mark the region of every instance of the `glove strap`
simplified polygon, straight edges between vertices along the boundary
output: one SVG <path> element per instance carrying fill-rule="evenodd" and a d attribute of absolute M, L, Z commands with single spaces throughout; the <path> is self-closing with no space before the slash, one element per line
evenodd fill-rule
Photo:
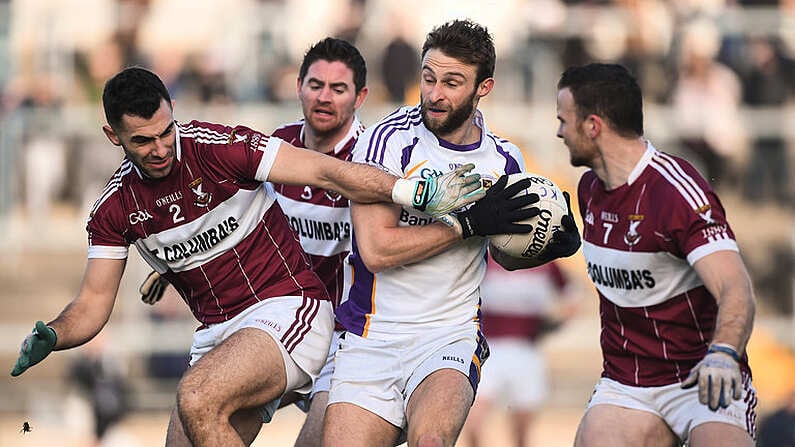
<path fill-rule="evenodd" d="M 724 344 L 713 344 L 709 346 L 707 353 L 722 353 L 730 355 L 738 364 L 741 360 L 739 355 L 736 350 L 732 347 L 728 345 Z"/>
<path fill-rule="evenodd" d="M 427 188 L 428 186 L 426 181 L 419 181 L 403 179 L 398 178 L 396 181 L 391 194 L 393 203 L 405 206 L 410 206 L 423 212 L 427 204 Z"/>

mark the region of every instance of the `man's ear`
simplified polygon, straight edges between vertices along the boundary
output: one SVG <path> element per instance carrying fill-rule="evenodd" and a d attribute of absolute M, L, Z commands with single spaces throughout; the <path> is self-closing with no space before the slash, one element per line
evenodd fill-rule
<path fill-rule="evenodd" d="M 489 78 L 485 79 L 478 85 L 477 90 L 477 94 L 480 98 L 484 97 L 490 93 L 494 86 L 494 77 Z"/>
<path fill-rule="evenodd" d="M 107 124 L 106 124 L 102 126 L 102 128 L 103 132 L 111 143 L 117 146 L 121 146 L 121 144 L 120 140 L 118 136 L 112 128 Z"/>
<path fill-rule="evenodd" d="M 596 138 L 601 132 L 604 123 L 598 115 L 593 114 L 588 117 L 585 121 L 586 127 L 587 125 L 586 134 L 591 138 Z"/>

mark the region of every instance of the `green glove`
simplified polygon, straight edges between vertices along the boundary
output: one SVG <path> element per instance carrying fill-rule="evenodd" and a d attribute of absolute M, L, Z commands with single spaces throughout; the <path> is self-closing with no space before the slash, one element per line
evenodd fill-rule
<path fill-rule="evenodd" d="M 57 337 L 54 330 L 41 321 L 37 321 L 31 334 L 28 335 L 22 343 L 20 350 L 20 354 L 12 371 L 11 376 L 17 377 L 24 372 L 30 367 L 38 363 L 46 357 L 53 349 L 57 341 Z"/>
<path fill-rule="evenodd" d="M 392 201 L 403 206 L 409 206 L 435 218 L 442 216 L 461 208 L 482 198 L 485 194 L 485 190 L 482 186 L 480 174 L 466 174 L 476 166 L 472 163 L 468 163 L 437 177 L 432 177 L 422 180 L 397 179 L 392 192 Z"/>

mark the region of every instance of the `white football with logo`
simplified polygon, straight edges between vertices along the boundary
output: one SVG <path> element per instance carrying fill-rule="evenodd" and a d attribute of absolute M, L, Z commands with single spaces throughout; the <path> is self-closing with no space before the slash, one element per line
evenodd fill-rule
<path fill-rule="evenodd" d="M 551 239 L 553 232 L 561 227 L 561 218 L 568 213 L 567 202 L 562 192 L 551 180 L 537 174 L 529 173 L 519 173 L 509 175 L 506 187 L 524 178 L 529 178 L 532 182 L 530 187 L 518 193 L 517 196 L 535 193 L 539 196 L 539 201 L 527 207 L 539 207 L 540 215 L 522 221 L 519 223 L 532 225 L 532 229 L 529 233 L 493 235 L 489 237 L 492 246 L 496 248 L 501 252 L 512 257 L 523 259 L 535 259 L 544 250 Z"/>

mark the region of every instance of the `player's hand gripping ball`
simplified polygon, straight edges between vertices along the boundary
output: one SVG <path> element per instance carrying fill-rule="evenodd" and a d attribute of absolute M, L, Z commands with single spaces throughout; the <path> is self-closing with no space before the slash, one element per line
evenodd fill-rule
<path fill-rule="evenodd" d="M 526 224 L 531 227 L 530 232 L 514 234 L 501 234 L 489 236 L 491 245 L 506 255 L 517 258 L 535 260 L 541 255 L 553 239 L 553 233 L 557 231 L 563 231 L 561 219 L 569 214 L 569 208 L 563 192 L 550 180 L 542 176 L 531 173 L 517 173 L 508 176 L 508 186 L 522 179 L 529 178 L 530 186 L 518 192 L 516 196 L 536 194 L 539 199 L 530 206 L 538 208 L 539 213 L 535 216 L 516 223 Z"/>

